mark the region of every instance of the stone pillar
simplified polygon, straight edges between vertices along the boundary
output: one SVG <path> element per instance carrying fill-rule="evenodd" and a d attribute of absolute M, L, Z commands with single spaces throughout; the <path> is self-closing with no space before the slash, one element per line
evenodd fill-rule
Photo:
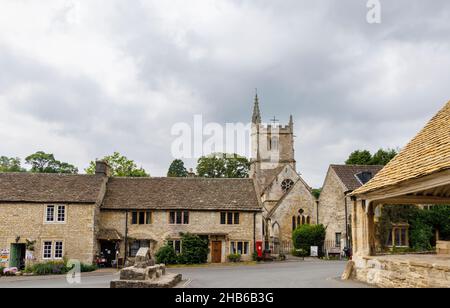
<path fill-rule="evenodd" d="M 353 227 L 352 225 L 353 245 L 353 254 L 357 256 L 367 256 L 371 255 L 375 253 L 375 236 L 374 209 L 373 205 L 369 203 L 364 200 L 358 200 L 354 202 L 352 218 Z"/>

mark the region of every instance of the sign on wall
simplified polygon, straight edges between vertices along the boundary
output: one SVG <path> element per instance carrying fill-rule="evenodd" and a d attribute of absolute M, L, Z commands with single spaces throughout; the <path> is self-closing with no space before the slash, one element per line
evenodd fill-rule
<path fill-rule="evenodd" d="M 0 265 L 5 266 L 9 261 L 10 250 L 8 249 L 1 249 L 0 252 Z"/>
<path fill-rule="evenodd" d="M 318 257 L 318 246 L 311 246 L 310 251 L 311 249 L 311 257 Z"/>

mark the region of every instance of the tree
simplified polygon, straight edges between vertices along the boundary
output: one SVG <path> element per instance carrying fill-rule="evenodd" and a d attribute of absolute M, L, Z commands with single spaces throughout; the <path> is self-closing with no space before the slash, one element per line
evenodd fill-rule
<path fill-rule="evenodd" d="M 370 165 L 372 160 L 372 156 L 370 152 L 367 150 L 358 150 L 353 152 L 352 152 L 346 162 L 347 165 Z"/>
<path fill-rule="evenodd" d="M 78 174 L 78 169 L 74 166 L 68 163 L 56 160 L 53 154 L 48 154 L 42 151 L 39 151 L 25 158 L 27 164 L 31 165 L 31 172 L 36 173 L 57 173 L 74 174 Z"/>
<path fill-rule="evenodd" d="M 349 157 L 346 162 L 347 165 L 386 165 L 398 154 L 396 150 L 392 149 L 379 149 L 376 153 L 372 155 L 368 150 L 357 150 L 351 153 Z"/>
<path fill-rule="evenodd" d="M 326 232 L 326 228 L 322 225 L 302 225 L 293 231 L 292 238 L 295 249 L 301 250 L 306 252 L 310 252 L 310 247 L 315 246 L 319 247 L 319 256 L 322 252 L 321 251 L 325 241 Z"/>
<path fill-rule="evenodd" d="M 178 159 L 175 159 L 171 164 L 169 168 L 167 176 L 170 177 L 186 177 L 188 176 L 188 172 L 184 165 L 184 163 L 182 160 Z"/>
<path fill-rule="evenodd" d="M 133 160 L 130 160 L 126 157 L 115 151 L 114 154 L 109 156 L 104 157 L 103 160 L 107 162 L 111 168 L 112 176 L 121 177 L 149 177 L 150 175 L 146 173 L 146 171 L 142 168 L 138 168 L 136 164 Z M 87 174 L 95 174 L 96 166 L 96 162 L 91 160 L 89 167 L 85 170 Z"/>
<path fill-rule="evenodd" d="M 182 252 L 179 258 L 179 263 L 184 264 L 202 264 L 207 262 L 208 254 L 209 251 L 208 246 L 208 240 L 202 238 L 197 235 L 187 233 L 182 235 L 181 239 L 182 243 Z"/>
<path fill-rule="evenodd" d="M 371 165 L 386 165 L 398 154 L 396 150 L 392 149 L 386 149 L 388 150 L 380 149 L 373 155 L 371 161 Z"/>
<path fill-rule="evenodd" d="M 21 162 L 19 158 L 12 158 L 4 156 L 0 156 L 0 172 L 26 172 L 26 170 L 25 169 L 21 167 Z"/>
<path fill-rule="evenodd" d="M 204 156 L 199 159 L 197 167 L 197 172 L 200 177 L 217 178 L 247 178 L 249 175 L 250 163 L 248 159 L 234 154 L 215 153 L 208 156 Z"/>
<path fill-rule="evenodd" d="M 315 198 L 318 199 L 319 199 L 320 195 L 322 191 L 322 188 L 317 188 L 319 189 L 312 189 L 312 193 Z"/>

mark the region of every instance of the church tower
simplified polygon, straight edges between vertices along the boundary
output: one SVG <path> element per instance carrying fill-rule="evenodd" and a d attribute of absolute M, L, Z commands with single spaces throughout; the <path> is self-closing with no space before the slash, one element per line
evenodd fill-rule
<path fill-rule="evenodd" d="M 262 189 L 287 165 L 291 165 L 296 171 L 296 166 L 294 146 L 294 124 L 292 114 L 290 117 L 289 124 L 284 126 L 276 123 L 275 118 L 270 125 L 263 124 L 261 114 L 258 95 L 256 93 L 253 110 L 251 134 L 251 143 L 252 155 L 250 173 L 250 177 L 256 179 Z"/>

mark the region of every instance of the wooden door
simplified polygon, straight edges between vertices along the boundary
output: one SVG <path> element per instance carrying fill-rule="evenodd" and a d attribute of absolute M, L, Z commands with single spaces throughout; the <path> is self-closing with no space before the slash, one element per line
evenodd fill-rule
<path fill-rule="evenodd" d="M 222 242 L 220 241 L 213 241 L 212 244 L 212 250 L 211 254 L 212 263 L 221 263 L 222 261 Z"/>

